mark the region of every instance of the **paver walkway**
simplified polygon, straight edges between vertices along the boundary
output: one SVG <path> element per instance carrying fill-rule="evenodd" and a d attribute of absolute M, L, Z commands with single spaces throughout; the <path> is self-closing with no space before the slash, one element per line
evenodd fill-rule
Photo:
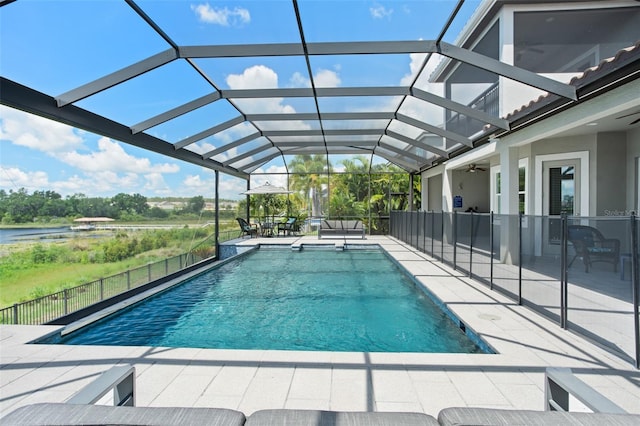
<path fill-rule="evenodd" d="M 469 327 L 479 334 L 498 354 L 446 354 L 318 352 L 223 350 L 176 348 L 41 345 L 26 344 L 31 340 L 59 329 L 51 326 L 0 326 L 0 415 L 24 405 L 39 402 L 63 402 L 100 373 L 116 364 L 127 363 L 135 365 L 137 377 L 137 406 L 198 406 L 233 408 L 249 414 L 263 408 L 293 408 L 383 411 L 416 411 L 436 415 L 440 409 L 450 406 L 471 406 L 543 410 L 544 370 L 548 366 L 573 368 L 577 376 L 629 412 L 640 413 L 640 373 L 628 362 L 570 332 L 563 330 L 550 321 L 467 278 L 392 238 L 368 236 L 366 240 L 347 240 L 346 244 L 379 244 L 452 310 Z M 318 241 L 316 237 L 280 238 L 243 240 L 241 244 L 292 244 L 345 243 L 343 239 Z"/>

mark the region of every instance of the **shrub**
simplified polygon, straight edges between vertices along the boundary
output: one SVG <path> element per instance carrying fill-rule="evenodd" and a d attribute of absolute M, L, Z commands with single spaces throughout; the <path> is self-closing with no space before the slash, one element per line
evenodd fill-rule
<path fill-rule="evenodd" d="M 51 293 L 49 290 L 44 287 L 36 287 L 31 291 L 29 295 L 29 299 L 37 299 L 45 296 Z"/>

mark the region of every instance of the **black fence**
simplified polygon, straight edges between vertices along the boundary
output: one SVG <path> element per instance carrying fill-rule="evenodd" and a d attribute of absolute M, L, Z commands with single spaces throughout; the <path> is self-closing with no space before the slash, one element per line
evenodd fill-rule
<path fill-rule="evenodd" d="M 391 214 L 390 235 L 404 242 L 518 302 L 557 322 L 559 326 L 569 329 L 614 350 L 640 368 L 639 293 L 639 229 L 637 217 L 558 217 L 447 212 L 406 212 L 396 211 Z"/>
<path fill-rule="evenodd" d="M 47 323 L 105 300 L 127 291 L 144 285 L 189 267 L 205 259 L 202 255 L 194 253 L 187 253 L 133 269 L 111 276 L 66 289 L 35 299 L 15 304 L 0 310 L 0 324 L 12 324 L 35 325 Z"/>

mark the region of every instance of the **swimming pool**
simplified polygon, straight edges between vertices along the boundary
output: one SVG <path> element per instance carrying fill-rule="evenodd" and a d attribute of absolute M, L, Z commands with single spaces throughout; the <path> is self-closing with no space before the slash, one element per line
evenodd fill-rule
<path fill-rule="evenodd" d="M 306 248 L 298 253 L 290 250 L 259 249 L 70 334 L 58 339 L 53 343 L 100 345 L 128 345 L 209 348 L 347 351 L 368 352 L 423 352 L 478 353 L 484 352 L 461 329 L 380 250 L 361 249 L 338 251 Z"/>

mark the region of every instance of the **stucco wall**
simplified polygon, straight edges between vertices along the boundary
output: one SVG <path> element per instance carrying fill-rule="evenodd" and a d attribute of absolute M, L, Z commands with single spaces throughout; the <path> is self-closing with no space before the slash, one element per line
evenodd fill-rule
<path fill-rule="evenodd" d="M 461 211 L 465 211 L 469 208 L 477 207 L 478 212 L 489 212 L 490 208 L 489 203 L 490 198 L 489 191 L 490 175 L 489 170 L 485 171 L 478 171 L 474 173 L 470 173 L 460 170 L 453 170 L 453 196 L 459 195 L 463 197 L 463 207 L 455 210 Z"/>
<path fill-rule="evenodd" d="M 590 215 L 595 214 L 596 206 L 596 199 L 595 195 L 597 179 L 597 174 L 595 170 L 597 158 L 597 134 L 551 138 L 534 143 L 531 148 L 531 154 L 534 159 L 539 155 L 544 155 L 566 153 L 585 151 L 589 151 L 589 165 L 581 164 L 581 168 L 588 167 L 589 173 L 589 177 L 588 188 L 590 188 L 589 195 L 589 212 L 581 212 L 581 215 Z M 539 188 L 540 180 L 534 173 L 542 173 L 541 170 L 532 171 L 533 182 L 532 185 L 533 192 L 542 191 L 544 195 L 547 191 L 542 188 Z M 584 185 L 583 181 L 580 185 Z"/>
<path fill-rule="evenodd" d="M 427 188 L 428 193 L 427 196 L 428 203 L 425 207 L 426 210 L 438 211 L 442 211 L 442 191 L 443 183 L 441 174 L 426 178 L 428 183 Z M 423 177 L 423 183 L 425 178 Z"/>
<path fill-rule="evenodd" d="M 637 160 L 640 156 L 640 128 L 633 131 L 627 132 L 626 172 L 627 187 L 626 192 L 627 198 L 626 209 L 630 211 L 637 211 L 638 207 L 638 193 L 639 189 L 637 185 L 639 172 L 636 166 Z"/>
<path fill-rule="evenodd" d="M 591 212 L 592 215 L 603 216 L 625 214 L 626 206 L 626 191 L 627 185 L 626 174 L 626 134 L 622 132 L 611 132 L 597 134 L 597 164 L 595 172 L 596 176 L 596 191 L 591 193 L 591 197 L 595 198 L 596 206 L 596 210 Z"/>

